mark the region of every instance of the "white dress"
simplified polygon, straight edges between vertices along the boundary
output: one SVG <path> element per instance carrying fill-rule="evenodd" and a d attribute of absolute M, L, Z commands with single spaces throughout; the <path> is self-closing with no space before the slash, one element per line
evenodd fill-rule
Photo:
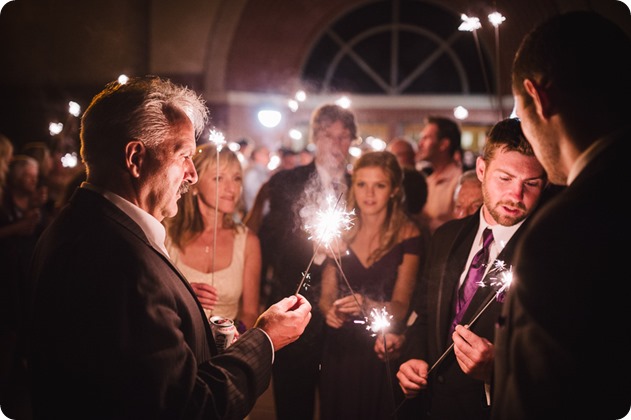
<path fill-rule="evenodd" d="M 181 261 L 179 250 L 171 242 L 167 237 L 166 246 L 171 259 L 178 268 L 190 283 L 205 283 L 213 286 L 217 289 L 218 297 L 217 303 L 212 311 L 208 309 L 203 309 L 209 318 L 216 315 L 235 320 L 239 314 L 243 284 L 247 230 L 239 227 L 235 235 L 231 264 L 227 268 L 211 273 L 204 273 L 188 266 Z"/>

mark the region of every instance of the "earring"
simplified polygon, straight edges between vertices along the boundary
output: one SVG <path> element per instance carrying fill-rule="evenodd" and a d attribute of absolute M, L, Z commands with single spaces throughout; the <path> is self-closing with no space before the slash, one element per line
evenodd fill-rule
<path fill-rule="evenodd" d="M 197 189 L 193 189 L 192 191 L 192 195 L 195 196 L 197 196 L 198 192 Z"/>

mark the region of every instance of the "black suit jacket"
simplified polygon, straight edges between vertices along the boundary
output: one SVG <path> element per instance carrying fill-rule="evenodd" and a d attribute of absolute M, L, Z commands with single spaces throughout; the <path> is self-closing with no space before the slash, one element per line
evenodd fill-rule
<path fill-rule="evenodd" d="M 217 354 L 211 331 L 202 309 L 188 283 L 168 259 L 152 247 L 140 227 L 115 205 L 93 190 L 78 189 L 71 200 L 41 237 L 35 252 L 31 272 L 34 290 L 29 339 L 29 364 L 33 387 L 34 418 L 171 419 L 175 418 L 242 419 L 269 385 L 271 374 L 272 348 L 262 330 L 254 329 L 246 333 L 222 355 Z"/>
<path fill-rule="evenodd" d="M 502 420 L 579 418 L 602 419 L 618 419 L 627 415 L 631 406 L 631 335 L 627 269 L 628 249 L 623 245 L 631 236 L 628 210 L 621 200 L 629 188 L 629 144 L 631 129 L 614 140 L 586 166 L 572 183 L 536 215 L 518 247 L 513 280 L 496 335 L 496 352 L 493 418 Z"/>
<path fill-rule="evenodd" d="M 424 359 L 432 366 L 452 343 L 449 331 L 454 314 L 457 287 L 461 274 L 465 270 L 465 266 L 479 226 L 479 212 L 471 216 L 447 222 L 437 229 L 432 237 L 426 265 L 421 280 L 420 300 L 417 304 L 418 317 L 415 323 L 408 331 L 408 341 L 417 346 L 412 355 Z M 490 409 L 487 404 L 484 383 L 466 376 L 459 366 L 452 350 L 434 369 L 430 374 L 428 395 L 423 396 L 427 402 L 426 407 L 431 417 L 443 420 L 452 419 L 484 419 L 490 417 Z M 489 305 L 470 327 L 471 331 L 493 342 L 494 326 L 500 312 L 502 304 L 496 297 L 498 287 L 479 287 L 465 313 L 461 323 L 468 324 L 483 308 L 490 301 Z M 503 261 L 510 268 L 516 242 L 528 222 L 527 218 L 495 259 Z M 488 284 L 499 274 L 498 270 L 489 270 L 482 281 Z"/>

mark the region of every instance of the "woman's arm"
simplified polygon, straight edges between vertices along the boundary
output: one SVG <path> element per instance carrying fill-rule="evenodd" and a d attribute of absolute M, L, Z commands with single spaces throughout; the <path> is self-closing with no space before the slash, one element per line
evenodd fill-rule
<path fill-rule="evenodd" d="M 391 314 L 396 325 L 402 325 L 405 321 L 405 317 L 407 316 L 412 294 L 414 289 L 420 264 L 420 256 L 412 254 L 404 254 L 402 263 L 398 268 L 398 273 L 391 301 L 386 304 L 387 309 L 389 314 Z"/>
<path fill-rule="evenodd" d="M 259 301 L 260 297 L 260 282 L 262 259 L 259 239 L 252 231 L 248 229 L 245 251 L 245 264 L 243 278 L 242 303 L 241 304 L 240 319 L 244 324 L 247 329 L 250 329 L 254 324 L 260 313 Z"/>
<path fill-rule="evenodd" d="M 387 305 L 387 310 L 393 317 L 396 326 L 402 326 L 405 321 L 407 316 L 420 268 L 420 254 L 405 253 L 401 264 L 398 268 L 397 277 L 395 284 L 391 301 Z M 402 241 L 420 235 L 420 231 L 411 223 L 405 227 Z"/>

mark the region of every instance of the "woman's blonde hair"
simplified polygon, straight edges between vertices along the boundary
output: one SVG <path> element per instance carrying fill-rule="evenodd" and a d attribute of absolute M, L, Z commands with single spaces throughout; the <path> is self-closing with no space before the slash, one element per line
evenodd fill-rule
<path fill-rule="evenodd" d="M 182 249 L 202 233 L 206 225 L 199 208 L 199 203 L 194 185 L 191 190 L 178 201 L 178 212 L 174 217 L 165 221 L 166 229 L 172 243 L 180 249 Z M 197 147 L 193 160 L 199 178 L 207 177 L 215 177 L 218 162 L 221 167 L 236 165 L 241 170 L 241 164 L 236 154 L 225 146 L 218 151 L 214 143 L 207 143 Z M 222 227 L 236 230 L 244 228 L 241 224 L 236 222 L 234 213 L 225 213 L 222 220 Z"/>
<path fill-rule="evenodd" d="M 404 210 L 403 199 L 404 195 L 402 186 L 403 176 L 402 170 L 396 159 L 395 155 L 387 151 L 376 151 L 363 154 L 354 164 L 351 187 L 348 200 L 348 208 L 356 210 L 357 218 L 353 226 L 348 232 L 345 238 L 348 244 L 352 243 L 362 224 L 361 210 L 355 205 L 357 204 L 353 187 L 355 183 L 357 171 L 363 168 L 376 167 L 382 169 L 388 178 L 392 189 L 392 194 L 388 202 L 386 220 L 380 228 L 379 243 L 377 249 L 368 257 L 368 264 L 372 263 L 384 255 L 395 245 L 399 242 L 399 233 L 403 232 L 405 226 L 410 220 Z"/>

